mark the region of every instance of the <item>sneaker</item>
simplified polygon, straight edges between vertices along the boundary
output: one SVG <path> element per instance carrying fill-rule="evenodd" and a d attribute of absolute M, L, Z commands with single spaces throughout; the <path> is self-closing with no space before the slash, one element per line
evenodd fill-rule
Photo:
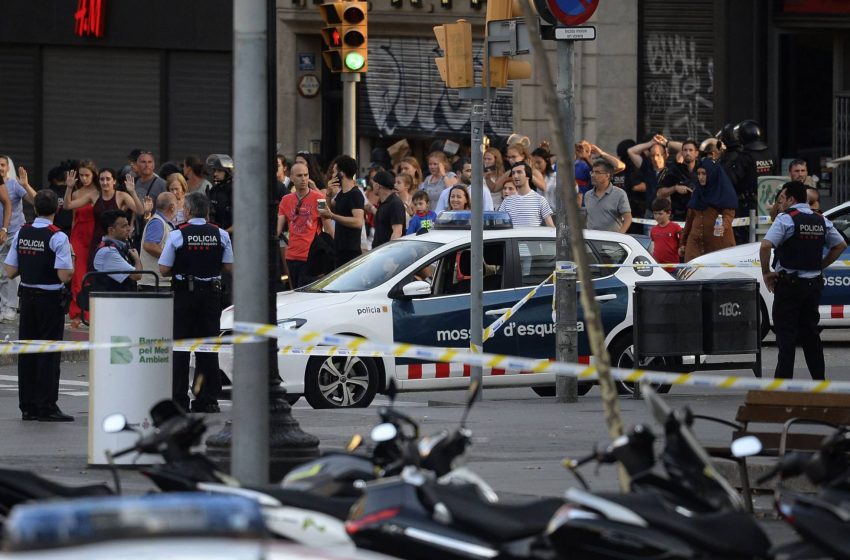
<path fill-rule="evenodd" d="M 5 322 L 13 322 L 17 321 L 18 315 L 17 310 L 13 308 L 5 308 L 0 315 L 0 319 Z"/>

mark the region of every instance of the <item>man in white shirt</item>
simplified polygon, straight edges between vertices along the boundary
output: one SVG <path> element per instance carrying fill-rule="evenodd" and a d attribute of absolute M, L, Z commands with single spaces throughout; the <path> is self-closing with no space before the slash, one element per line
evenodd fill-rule
<path fill-rule="evenodd" d="M 514 227 L 539 226 L 555 227 L 552 217 L 553 212 L 547 200 L 542 196 L 531 189 L 529 181 L 532 175 L 531 167 L 522 160 L 513 164 L 510 171 L 512 180 L 517 190 L 517 194 L 509 196 L 502 201 L 499 210 L 509 214 Z"/>

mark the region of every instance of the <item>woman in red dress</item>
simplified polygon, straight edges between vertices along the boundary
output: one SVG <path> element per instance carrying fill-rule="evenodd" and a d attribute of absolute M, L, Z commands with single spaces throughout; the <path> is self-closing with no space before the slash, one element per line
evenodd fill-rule
<path fill-rule="evenodd" d="M 72 327 L 77 328 L 83 318 L 82 311 L 78 305 L 76 299 L 82 285 L 82 280 L 87 271 L 87 266 L 91 241 L 94 229 L 94 218 L 92 205 L 88 204 L 79 207 L 74 212 L 73 221 L 70 240 L 74 254 L 74 272 L 71 283 L 72 300 L 70 305 L 69 314 Z M 85 160 L 80 163 L 77 170 L 66 171 L 66 189 L 72 189 L 70 198 L 67 191 L 64 200 L 64 208 L 69 209 L 71 199 L 87 197 L 92 193 L 96 193 L 95 178 L 99 172 L 91 160 Z"/>

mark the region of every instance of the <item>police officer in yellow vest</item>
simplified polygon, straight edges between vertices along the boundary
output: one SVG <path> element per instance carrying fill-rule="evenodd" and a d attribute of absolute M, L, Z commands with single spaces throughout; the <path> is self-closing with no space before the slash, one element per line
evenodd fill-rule
<path fill-rule="evenodd" d="M 185 196 L 184 203 L 184 213 L 190 220 L 169 234 L 159 260 L 160 271 L 163 276 L 172 277 L 172 286 L 175 298 L 174 319 L 174 339 L 218 336 L 222 295 L 221 272 L 232 270 L 233 254 L 229 233 L 208 221 L 210 209 L 209 199 L 203 192 L 195 191 Z M 197 353 L 194 384 L 195 399 L 191 407 L 192 412 L 220 412 L 217 400 L 221 387 L 217 353 Z M 173 377 L 173 399 L 186 409 L 189 409 L 188 385 L 189 352 L 174 352 Z"/>

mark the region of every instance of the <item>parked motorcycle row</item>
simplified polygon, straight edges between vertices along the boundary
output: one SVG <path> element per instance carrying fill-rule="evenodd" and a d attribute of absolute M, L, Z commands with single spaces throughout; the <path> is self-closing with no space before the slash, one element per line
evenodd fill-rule
<path fill-rule="evenodd" d="M 625 435 L 579 459 L 563 462 L 579 483 L 559 498 L 546 498 L 518 505 L 502 503 L 488 483 L 460 464 L 473 438 L 465 422 L 480 388 L 473 383 L 468 391 L 466 408 L 457 428 L 422 437 L 416 421 L 393 407 L 394 389 L 390 389 L 390 406 L 379 409 L 379 420 L 366 443 L 356 435 L 345 452 L 327 454 L 292 470 L 278 485 L 246 487 L 222 472 L 201 453 L 194 451 L 206 429 L 203 417 L 185 414 L 174 402 L 163 401 L 150 410 L 156 429 L 113 457 L 133 453 L 161 455 L 163 462 L 141 470 L 163 493 L 140 497 L 108 496 L 121 490 L 116 470 L 114 489 L 101 485 L 69 488 L 24 471 L 0 469 L 0 521 L 4 521 L 3 549 L 9 558 L 37 558 L 32 551 L 91 546 L 116 546 L 117 539 L 137 539 L 151 547 L 151 537 L 205 537 L 192 552 L 217 559 L 230 545 L 210 547 L 209 539 L 248 537 L 241 542 L 275 541 L 300 545 L 291 557 L 320 557 L 434 559 L 545 559 L 850 558 L 850 432 L 841 428 L 825 439 L 820 450 L 812 454 L 786 454 L 764 479 L 806 476 L 819 490 L 816 495 L 792 493 L 779 484 L 775 497 L 776 511 L 799 535 L 795 542 L 774 548 L 737 491 L 716 470 L 691 430 L 695 419 L 689 409 L 672 410 L 648 385 L 644 390 L 647 403 L 664 437 L 660 452 L 652 428 L 637 424 Z M 580 469 L 588 464 L 621 466 L 630 476 L 630 493 L 593 493 Z M 732 455 L 741 457 L 761 452 L 761 443 L 751 435 L 732 442 Z M 133 430 L 121 415 L 106 418 L 103 428 L 110 432 Z M 267 551 L 230 557 L 275 557 Z"/>

